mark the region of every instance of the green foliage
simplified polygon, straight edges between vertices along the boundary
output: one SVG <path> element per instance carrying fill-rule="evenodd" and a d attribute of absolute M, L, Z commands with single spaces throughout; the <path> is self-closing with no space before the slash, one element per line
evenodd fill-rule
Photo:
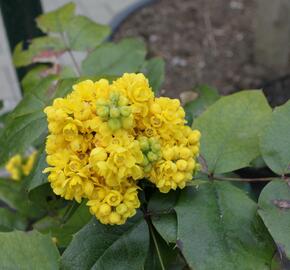
<path fill-rule="evenodd" d="M 163 59 L 159 58 L 153 58 L 145 62 L 141 70 L 146 76 L 149 80 L 150 85 L 152 88 L 155 94 L 159 94 L 158 93 L 162 84 L 164 80 L 165 74 L 165 63 Z"/>
<path fill-rule="evenodd" d="M 261 131 L 265 126 L 271 114 L 271 109 L 261 91 L 253 90 L 251 91 L 245 91 L 221 98 L 207 109 L 204 113 L 197 118 L 194 123 L 194 127 L 200 130 L 202 134 L 201 145 L 201 152 L 206 162 L 209 173 L 223 173 L 228 172 L 248 166 L 251 161 L 260 154 L 258 141 Z"/>
<path fill-rule="evenodd" d="M 1 215 L 0 222 L 0 230 L 1 232 L 12 231 L 16 229 L 19 230 L 25 230 L 27 226 L 27 222 L 25 218 L 24 218 L 18 214 L 5 208 L 0 208 L 0 217 Z"/>
<path fill-rule="evenodd" d="M 271 181 L 263 190 L 260 196 L 259 201 L 259 209 L 258 211 L 275 242 L 278 247 L 280 253 L 287 256 L 290 260 L 290 234 L 285 232 L 289 232 L 290 220 L 290 188 L 286 181 Z"/>
<path fill-rule="evenodd" d="M 0 260 L 0 269 L 27 270 L 54 270 L 59 268 L 59 255 L 58 251 L 56 247 L 53 243 L 51 238 L 34 231 L 30 232 L 26 232 L 14 231 L 15 232 L 4 233 L 0 233 L 0 243 L 1 247 Z"/>
<path fill-rule="evenodd" d="M 192 123 L 194 118 L 195 119 L 196 118 L 203 112 L 211 105 L 218 100 L 220 96 L 219 97 L 218 91 L 214 88 L 204 85 L 202 85 L 195 90 L 195 93 L 197 93 L 198 97 L 192 101 L 186 103 L 184 107 L 186 114 L 187 119 L 190 126 Z"/>
<path fill-rule="evenodd" d="M 266 230 L 256 213 L 257 205 L 251 200 L 239 189 L 228 183 L 215 182 L 202 185 L 199 189 L 192 188 L 188 188 L 182 191 L 179 199 L 175 208 L 178 220 L 178 244 L 189 264 L 194 269 L 222 269 L 226 270 L 239 269 L 270 269 L 270 266 L 274 251 L 273 243 Z"/>
<path fill-rule="evenodd" d="M 110 27 L 98 24 L 97 24 L 88 18 L 83 16 L 75 16 L 69 23 L 66 29 L 67 36 L 69 47 L 74 50 L 78 50 L 83 51 L 94 49 L 98 45 L 110 34 Z"/>
<path fill-rule="evenodd" d="M 165 63 L 161 58 L 146 59 L 146 48 L 143 42 L 134 38 L 123 39 L 117 43 L 107 41 L 110 31 L 109 27 L 94 22 L 86 17 L 75 14 L 75 5 L 71 3 L 37 18 L 37 25 L 47 35 L 31 40 L 26 50 L 20 42 L 15 49 L 12 59 L 17 67 L 33 65 L 22 81 L 24 97 L 14 110 L 1 119 L 0 144 L 0 164 L 4 164 L 11 155 L 25 152 L 32 147 L 39 149 L 37 159 L 31 174 L 17 183 L 7 179 L 0 179 L 0 234 L 0 243 L 2 250 L 0 257 L 0 269 L 118 269 L 176 269 L 219 270 L 270 269 L 281 262 L 273 255 L 277 251 L 286 258 L 290 259 L 289 233 L 290 223 L 290 188 L 289 184 L 290 162 L 290 102 L 272 111 L 262 92 L 257 90 L 244 91 L 221 98 L 216 89 L 202 85 L 196 91 L 198 97 L 184 106 L 189 125 L 200 130 L 202 135 L 199 161 L 201 170 L 184 190 L 176 190 L 163 195 L 147 186 L 139 190 L 141 206 L 138 214 L 121 226 L 102 225 L 90 215 L 85 199 L 81 204 L 65 200 L 54 194 L 42 169 L 47 167 L 44 149 L 47 132 L 47 123 L 43 111 L 56 97 L 63 97 L 70 93 L 73 84 L 80 80 L 106 78 L 111 81 L 126 72 L 143 72 L 148 78 L 151 87 L 157 95 L 164 81 Z M 272 181 L 261 191 L 257 190 L 258 205 L 248 196 L 254 187 L 244 182 L 256 180 L 240 177 L 235 170 L 252 167 L 253 174 L 266 166 L 280 177 L 280 181 Z M 63 54 L 70 56 L 73 66 L 60 66 L 58 58 Z M 83 51 L 86 55 L 81 64 L 74 57 L 74 51 Z M 27 230 L 32 228 L 36 230 L 28 233 L 13 230 Z M 259 181 L 278 179 L 274 178 L 255 179 Z M 234 185 L 220 181 L 236 181 Z M 63 254 L 60 258 L 56 245 Z"/>
<path fill-rule="evenodd" d="M 285 175 L 290 173 L 290 153 L 289 149 L 290 143 L 290 127 L 289 123 L 290 115 L 290 103 L 289 101 L 284 105 L 276 108 L 272 114 L 271 118 L 262 136 L 260 145 L 263 158 L 270 169 L 274 172 L 279 175 Z"/>
<path fill-rule="evenodd" d="M 81 269 L 85 270 L 90 269 L 115 269 L 134 270 L 143 268 L 149 245 L 149 233 L 145 220 L 139 216 L 127 221 L 125 225 L 117 226 L 109 226 L 103 225 L 94 219 L 76 234 L 68 247 L 63 254 L 61 264 L 63 269 L 67 269 L 72 270 L 77 269 Z"/>
<path fill-rule="evenodd" d="M 114 76 L 119 76 L 126 72 L 134 72 L 138 71 L 141 67 L 144 61 L 146 53 L 145 46 L 143 42 L 137 39 L 129 38 L 131 39 L 125 39 L 116 44 L 108 42 L 98 47 L 84 60 L 82 65 L 83 75 L 92 76 L 101 76 L 105 75 Z"/>
<path fill-rule="evenodd" d="M 42 15 L 40 16 L 36 19 L 37 25 L 42 31 L 46 33 L 51 32 L 63 32 L 65 28 L 69 23 L 72 18 L 73 18 L 75 10 L 75 4 L 73 3 L 68 3 L 60 8 Z"/>

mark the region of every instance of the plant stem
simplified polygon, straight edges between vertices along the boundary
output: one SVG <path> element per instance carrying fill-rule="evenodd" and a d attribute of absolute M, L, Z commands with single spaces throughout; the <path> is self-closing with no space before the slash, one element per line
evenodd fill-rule
<path fill-rule="evenodd" d="M 61 32 L 61 36 L 67 52 L 68 52 L 69 55 L 72 61 L 76 71 L 77 75 L 80 76 L 81 74 L 81 72 L 78 64 L 73 54 L 71 49 L 70 48 L 65 35 L 64 32 Z"/>
<path fill-rule="evenodd" d="M 158 245 L 157 240 L 154 233 L 153 227 L 151 223 L 151 220 L 148 220 L 147 224 L 148 223 L 149 230 L 153 240 L 157 253 L 161 267 L 162 270 L 166 270 L 165 269 L 161 255 Z"/>

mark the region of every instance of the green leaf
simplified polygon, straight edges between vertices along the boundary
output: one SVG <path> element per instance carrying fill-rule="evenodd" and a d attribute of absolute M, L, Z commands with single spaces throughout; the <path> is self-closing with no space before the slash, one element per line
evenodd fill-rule
<path fill-rule="evenodd" d="M 56 247 L 49 236 L 42 235 L 39 233 L 34 231 L 25 233 L 27 232 L 13 231 L 15 232 L 4 233 L 0 233 L 0 244 L 1 248 L 0 257 L 0 269 L 27 270 L 54 270 L 59 269 L 59 255 L 58 251 Z"/>
<path fill-rule="evenodd" d="M 103 225 L 94 219 L 75 235 L 71 243 L 63 254 L 61 264 L 63 269 L 67 269 L 71 270 L 78 269 L 86 270 L 91 269 L 109 269 L 128 270 L 134 270 L 143 268 L 149 246 L 149 236 L 147 224 L 142 217 L 135 217 L 135 218 L 128 220 L 124 225 L 116 226 Z"/>
<path fill-rule="evenodd" d="M 28 190 L 30 191 L 35 188 L 43 184 L 48 182 L 47 178 L 47 174 L 44 174 L 43 171 L 48 166 L 46 162 L 46 153 L 44 149 L 42 149 L 38 156 L 38 159 L 36 164 L 31 174 L 31 179 L 28 184 Z"/>
<path fill-rule="evenodd" d="M 60 211 L 59 215 L 53 217 L 51 216 L 47 216 L 33 224 L 33 228 L 41 232 L 41 233 L 48 234 L 56 238 L 57 245 L 63 248 L 68 246 L 72 239 L 73 235 L 79 231 L 83 227 L 92 219 L 92 215 L 90 214 L 89 209 L 86 205 L 86 201 L 83 201 L 83 203 L 77 207 L 76 211 L 72 215 L 69 219 L 65 222 L 63 218 L 65 214 L 64 215 L 64 211 Z"/>
<path fill-rule="evenodd" d="M 36 86 L 43 78 L 42 73 L 49 69 L 49 66 L 47 65 L 40 65 L 35 67 L 28 72 L 26 74 L 21 81 L 21 84 L 23 88 L 24 92 L 24 94 L 26 94 Z"/>
<path fill-rule="evenodd" d="M 98 47 L 83 61 L 82 66 L 83 75 L 92 76 L 99 76 L 103 75 L 114 76 L 119 76 L 126 72 L 135 72 L 139 70 L 144 61 L 146 53 L 145 46 L 143 42 L 137 39 L 130 38 L 132 39 L 124 39 L 117 44 L 113 43 L 106 43 Z"/>
<path fill-rule="evenodd" d="M 220 98 L 217 102 L 210 106 L 203 114 L 198 117 L 194 123 L 194 127 L 200 130 L 202 135 L 201 142 L 201 153 L 207 163 L 209 173 L 223 173 L 228 172 L 248 166 L 251 161 L 259 155 L 259 141 L 258 137 L 265 126 L 271 114 L 271 109 L 268 104 L 265 97 L 261 91 L 257 90 L 244 91 L 228 96 Z"/>
<path fill-rule="evenodd" d="M 71 2 L 53 11 L 43 14 L 36 19 L 37 25 L 42 31 L 46 33 L 51 32 L 64 32 L 64 30 L 67 26 L 69 22 L 73 17 L 75 12 L 75 4 Z"/>
<path fill-rule="evenodd" d="M 173 191 L 166 194 L 162 194 L 159 192 L 154 193 L 150 200 L 148 204 L 148 209 L 151 216 L 152 223 L 158 232 L 167 243 L 175 243 L 177 236 L 177 221 L 176 214 L 174 210 L 174 207 L 176 203 L 177 199 L 178 192 Z"/>
<path fill-rule="evenodd" d="M 182 270 L 185 266 L 184 262 L 178 260 L 178 249 L 173 245 L 168 245 L 156 231 L 152 229 L 151 233 L 150 246 L 144 268 L 146 270 L 150 270 L 154 269 L 155 270 L 172 269 L 176 270 L 178 269 Z M 152 234 L 154 234 L 155 239 L 156 241 L 156 245 L 155 243 Z M 160 261 L 161 260 L 162 260 L 162 264 L 164 268 L 162 268 Z M 156 246 L 157 243 L 157 248 Z"/>
<path fill-rule="evenodd" d="M 83 50 L 87 51 L 96 48 L 100 44 L 107 38 L 110 33 L 110 27 L 108 26 L 99 24 L 84 16 L 76 16 L 71 19 L 68 25 L 65 29 L 67 34 L 69 47 L 74 50 Z"/>
<path fill-rule="evenodd" d="M 15 210 L 20 213 L 22 214 L 20 215 L 27 217 L 35 218 L 44 213 L 39 208 L 37 204 L 33 204 L 28 198 L 26 191 L 25 191 L 23 186 L 21 186 L 25 183 L 15 182 L 13 180 L 7 179 L 0 179 L 0 201 L 4 202 L 10 208 Z"/>
<path fill-rule="evenodd" d="M 145 76 L 149 79 L 149 83 L 153 90 L 155 94 L 158 94 L 159 91 L 161 86 L 164 81 L 165 73 L 165 63 L 163 59 L 161 58 L 156 58 L 158 57 L 154 58 L 153 58 L 145 62 L 143 68 L 142 66 L 141 72 L 144 72 Z"/>
<path fill-rule="evenodd" d="M 190 126 L 195 118 L 196 118 L 202 113 L 211 105 L 219 99 L 220 97 L 218 92 L 217 89 L 210 87 L 206 85 L 200 85 L 195 91 L 198 95 L 198 97 L 194 100 L 185 104 L 184 108 L 186 113 L 186 117 L 188 121 L 188 122 Z"/>
<path fill-rule="evenodd" d="M 266 163 L 272 171 L 280 175 L 284 175 L 290 173 L 290 150 L 289 152 L 290 144 L 290 127 L 289 123 L 290 115 L 290 101 L 282 106 L 275 108 L 271 118 L 261 137 L 260 145 L 262 156 Z"/>
<path fill-rule="evenodd" d="M 187 188 L 181 192 L 179 199 L 175 208 L 177 214 L 178 224 L 178 238 L 177 243 L 189 265 L 192 269 L 207 270 L 213 269 L 218 270 L 241 270 L 250 269 L 261 270 L 270 269 L 271 262 L 275 249 L 272 241 L 267 231 L 257 213 L 257 206 L 243 191 L 226 182 L 216 182 L 200 185 L 199 189 Z"/>
<path fill-rule="evenodd" d="M 262 218 L 265 224 L 273 238 L 278 247 L 278 250 L 283 253 L 290 259 L 290 236 L 289 232 L 290 224 L 290 186 L 284 181 L 272 181 L 263 189 L 258 201 L 259 208 L 258 212 Z"/>
<path fill-rule="evenodd" d="M 26 219 L 24 218 L 18 214 L 6 208 L 0 208 L 0 231 L 4 232 L 8 231 L 12 231 L 16 229 L 19 230 L 25 230 L 27 223 Z"/>

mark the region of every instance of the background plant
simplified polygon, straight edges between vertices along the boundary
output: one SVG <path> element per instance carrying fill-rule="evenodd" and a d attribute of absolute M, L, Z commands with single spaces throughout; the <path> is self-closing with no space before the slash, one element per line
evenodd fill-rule
<path fill-rule="evenodd" d="M 153 89 L 157 92 L 164 78 L 164 63 L 160 58 L 146 59 L 146 46 L 138 39 L 126 39 L 116 43 L 109 42 L 110 29 L 74 13 L 75 6 L 71 3 L 55 11 L 40 16 L 37 20 L 38 27 L 46 34 L 30 41 L 27 47 L 21 42 L 15 49 L 13 60 L 17 67 L 30 65 L 31 69 L 22 80 L 23 99 L 14 110 L 1 119 L 3 126 L 0 138 L 0 163 L 4 165 L 13 154 L 25 154 L 31 147 L 38 149 L 38 156 L 33 171 L 19 182 L 0 179 L 0 197 L 5 206 L 1 208 L 0 225 L 0 241 L 2 248 L 0 259 L 1 269 L 95 269 L 162 269 L 272 269 L 276 267 L 287 269 L 287 261 L 290 257 L 290 186 L 289 182 L 290 162 L 290 102 L 271 110 L 261 90 L 244 91 L 221 98 L 214 89 L 200 86 L 197 99 L 185 105 L 188 122 L 202 132 L 200 162 L 202 169 L 185 189 L 161 195 L 153 186 L 143 185 L 140 194 L 143 204 L 138 214 L 121 226 L 102 225 L 88 213 L 85 202 L 79 204 L 64 200 L 53 194 L 43 170 L 47 165 L 45 160 L 44 143 L 47 132 L 47 124 L 43 110 L 55 97 L 62 97 L 69 93 L 72 85 L 80 80 L 89 78 L 95 80 L 102 77 L 112 80 L 126 72 L 145 72 Z M 83 53 L 84 59 L 80 64 L 75 57 L 76 50 Z M 67 55 L 72 63 L 64 66 L 60 60 Z M 264 189 L 251 182 L 265 185 Z"/>

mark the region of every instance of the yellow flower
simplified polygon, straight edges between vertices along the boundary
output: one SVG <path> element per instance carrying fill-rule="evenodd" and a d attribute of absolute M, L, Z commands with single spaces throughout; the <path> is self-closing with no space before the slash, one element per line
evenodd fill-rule
<path fill-rule="evenodd" d="M 186 126 L 185 113 L 178 100 L 167 98 L 155 98 L 147 80 L 143 74 L 125 74 L 110 84 L 108 80 L 102 79 L 97 81 L 85 80 L 74 85 L 71 93 L 65 97 L 55 99 L 52 105 L 47 107 L 44 111 L 47 116 L 49 133 L 46 143 L 47 162 L 50 167 L 46 168 L 44 172 L 49 173 L 48 178 L 54 193 L 68 200 L 75 200 L 79 202 L 84 198 L 88 199 L 87 204 L 91 212 L 102 224 L 122 224 L 136 213 L 136 209 L 140 207 L 140 202 L 138 198 L 138 181 L 145 177 L 154 184 L 162 192 L 167 192 L 172 189 L 184 188 L 198 167 L 196 160 L 199 150 L 200 133 Z"/>

